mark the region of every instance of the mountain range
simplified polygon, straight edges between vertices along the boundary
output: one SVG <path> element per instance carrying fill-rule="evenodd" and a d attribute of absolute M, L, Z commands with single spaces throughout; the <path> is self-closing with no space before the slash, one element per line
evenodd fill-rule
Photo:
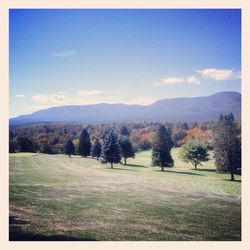
<path fill-rule="evenodd" d="M 68 122 L 91 123 L 125 122 L 134 121 L 143 121 L 160 122 L 164 121 L 173 122 L 200 122 L 217 120 L 222 112 L 224 114 L 232 112 L 237 120 L 241 118 L 241 94 L 237 92 L 219 92 L 209 96 L 202 97 L 182 98 L 173 98 L 160 100 L 148 105 L 109 104 L 103 103 L 88 105 L 74 105 L 53 107 L 35 112 L 31 114 L 18 116 L 18 117 L 9 119 L 10 125 L 15 125 L 39 122 Z"/>

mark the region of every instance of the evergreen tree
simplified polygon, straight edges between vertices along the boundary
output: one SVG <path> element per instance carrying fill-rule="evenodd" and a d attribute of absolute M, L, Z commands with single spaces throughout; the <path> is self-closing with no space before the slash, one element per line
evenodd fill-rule
<path fill-rule="evenodd" d="M 107 163 L 111 163 L 111 168 L 113 168 L 113 163 L 118 163 L 121 161 L 121 157 L 120 148 L 117 139 L 116 134 L 115 136 L 112 130 L 110 130 L 110 131 L 106 136 L 104 140 L 104 142 L 102 146 L 102 153 L 101 151 L 102 162 Z"/>
<path fill-rule="evenodd" d="M 162 171 L 164 171 L 164 167 L 172 167 L 174 163 L 172 158 L 171 155 L 171 149 L 173 146 L 173 141 L 172 143 L 170 132 L 162 125 L 160 125 L 157 130 L 154 136 L 152 144 L 152 165 L 155 166 L 160 166 Z"/>
<path fill-rule="evenodd" d="M 89 154 L 93 157 L 96 157 L 97 159 L 98 160 L 101 154 L 101 145 L 99 141 L 99 139 L 96 139 L 92 145 L 91 149 L 91 153 Z"/>
<path fill-rule="evenodd" d="M 198 165 L 202 165 L 201 163 L 209 160 L 208 155 L 209 157 L 207 147 L 201 142 L 197 140 L 191 140 L 189 141 L 181 147 L 179 157 L 185 161 L 183 162 L 191 162 L 191 163 L 195 168 L 196 170 Z"/>
<path fill-rule="evenodd" d="M 124 165 L 127 165 L 127 161 L 126 163 L 127 158 L 134 158 L 135 155 L 134 150 L 131 143 L 127 137 L 121 136 L 119 140 L 119 143 L 121 151 L 121 155 L 124 159 Z"/>
<path fill-rule="evenodd" d="M 236 174 L 241 167 L 241 142 L 239 136 L 238 138 L 238 133 L 236 125 L 234 121 L 234 117 L 232 113 L 225 116 L 221 115 L 218 122 L 213 130 L 214 138 L 214 150 L 215 164 L 217 168 L 218 172 L 227 172 L 231 174 L 231 180 L 234 181 L 234 174 Z"/>
<path fill-rule="evenodd" d="M 64 149 L 65 154 L 69 156 L 70 158 L 71 156 L 71 155 L 75 153 L 75 147 L 72 141 L 70 140 L 71 139 L 67 140 L 65 144 Z"/>
<path fill-rule="evenodd" d="M 81 133 L 80 136 L 79 141 L 78 152 L 81 156 L 86 157 L 90 155 L 91 145 L 90 139 L 89 136 L 87 129 L 84 128 Z"/>

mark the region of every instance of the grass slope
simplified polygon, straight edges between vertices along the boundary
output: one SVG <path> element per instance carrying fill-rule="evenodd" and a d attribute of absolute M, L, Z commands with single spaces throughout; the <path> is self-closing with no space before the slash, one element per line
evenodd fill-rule
<path fill-rule="evenodd" d="M 10 154 L 10 240 L 241 240 L 241 185 L 239 175 L 236 182 L 231 182 L 228 175 L 215 173 L 214 164 L 212 160 L 196 171 L 188 164 L 182 162 L 177 156 L 178 150 L 174 149 L 172 153 L 176 166 L 162 173 L 158 167 L 150 167 L 150 151 L 141 152 L 137 154 L 135 159 L 128 159 L 128 166 L 116 165 L 111 170 L 109 165 L 103 165 L 93 159 L 86 159 L 76 156 L 69 158 L 63 155 L 27 154 Z"/>

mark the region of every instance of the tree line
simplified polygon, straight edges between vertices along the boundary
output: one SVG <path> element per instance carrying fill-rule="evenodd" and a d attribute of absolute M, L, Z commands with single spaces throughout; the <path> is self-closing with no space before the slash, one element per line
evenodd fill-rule
<path fill-rule="evenodd" d="M 54 125 L 35 125 L 38 127 L 27 127 L 17 128 L 10 131 L 10 152 L 12 151 L 11 144 L 15 139 L 17 145 L 15 151 L 19 151 L 23 152 L 34 151 L 34 138 L 37 138 L 36 132 L 45 129 L 48 134 L 41 133 L 39 138 L 46 142 L 50 134 L 63 135 L 64 141 L 61 149 L 61 153 L 66 153 L 69 157 L 74 154 L 78 154 L 84 157 L 90 156 L 99 160 L 103 163 L 110 163 L 112 168 L 114 163 L 121 163 L 122 158 L 125 165 L 128 158 L 135 157 L 136 150 L 152 149 L 152 166 L 159 166 L 163 172 L 164 168 L 175 166 L 171 154 L 172 147 L 181 147 L 179 157 L 186 162 L 190 162 L 195 169 L 204 162 L 209 160 L 208 150 L 213 149 L 216 167 L 218 172 L 227 172 L 231 174 L 231 180 L 234 180 L 234 174 L 241 173 L 241 142 L 240 121 L 235 121 L 232 114 L 226 115 L 221 115 L 218 122 L 197 124 L 177 123 L 172 124 L 166 123 L 139 123 L 117 124 L 88 125 L 84 128 L 79 125 L 66 126 L 61 124 Z M 42 152 L 49 153 L 54 153 L 48 143 L 44 143 Z M 142 145 L 150 144 L 145 147 L 138 147 L 138 141 L 148 141 Z M 31 134 L 29 138 L 26 133 L 20 135 L 20 132 L 28 131 Z M 54 137 L 55 142 L 61 141 L 58 137 Z"/>
<path fill-rule="evenodd" d="M 35 123 L 10 127 L 9 140 L 9 152 L 38 152 L 50 154 L 64 153 L 64 144 L 67 139 L 71 139 L 76 148 L 78 148 L 80 134 L 83 128 L 86 128 L 90 136 L 91 143 L 96 139 L 94 138 L 99 138 L 101 143 L 103 142 L 106 135 L 111 128 L 115 134 L 119 134 L 122 129 L 126 133 L 127 133 L 135 151 L 143 150 L 147 150 L 152 148 L 153 137 L 159 124 L 160 123 L 142 122 L 131 122 L 122 124 L 118 123 L 102 124 L 78 124 L 66 123 L 68 124 L 60 123 Z M 202 123 L 168 123 L 166 122 L 161 124 L 171 131 L 171 138 L 175 147 L 180 147 L 188 138 L 198 137 L 203 140 L 208 144 L 211 144 L 212 138 L 211 128 L 213 124 L 212 122 Z"/>

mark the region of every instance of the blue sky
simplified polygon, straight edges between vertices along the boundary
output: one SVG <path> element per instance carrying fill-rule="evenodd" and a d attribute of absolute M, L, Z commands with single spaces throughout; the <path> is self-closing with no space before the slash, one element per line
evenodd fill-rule
<path fill-rule="evenodd" d="M 232 9 L 190 10 L 157 9 L 153 10 L 136 10 L 122 9 L 107 10 L 103 9 L 89 10 L 84 9 L 66 10 L 38 10 L 12 9 L 9 14 L 10 54 L 10 116 L 14 117 L 18 115 L 31 113 L 37 110 L 60 105 L 90 104 L 103 102 L 108 103 L 148 104 L 160 99 L 178 97 L 206 96 L 221 91 L 234 91 L 241 92 L 241 11 Z"/>

